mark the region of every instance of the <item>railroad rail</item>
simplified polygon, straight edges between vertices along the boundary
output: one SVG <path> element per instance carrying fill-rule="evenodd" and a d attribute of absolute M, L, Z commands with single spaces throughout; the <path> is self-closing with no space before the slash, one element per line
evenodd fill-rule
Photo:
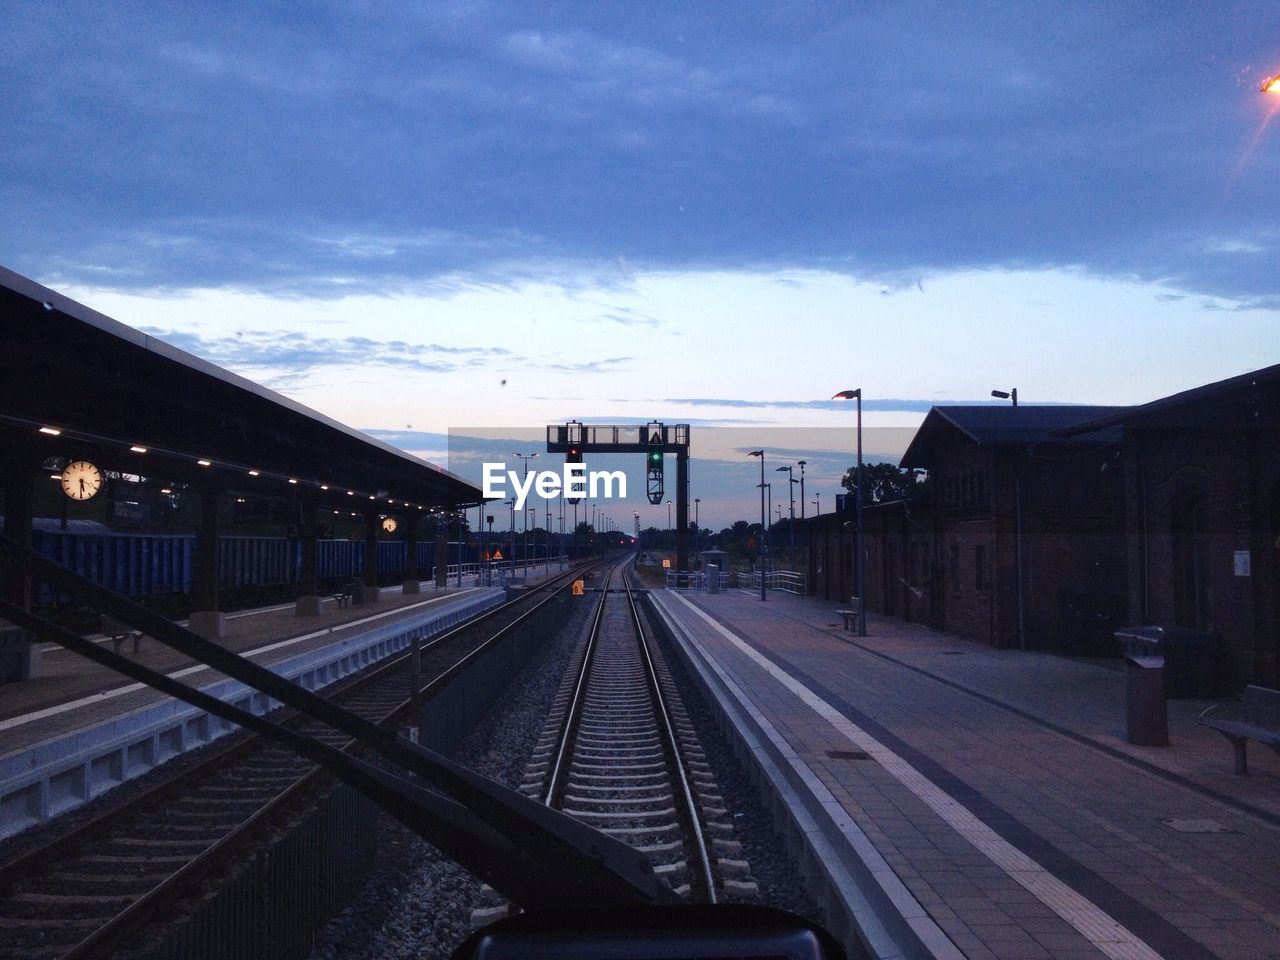
<path fill-rule="evenodd" d="M 662 653 L 647 627 L 623 562 L 606 572 L 589 634 L 565 677 L 521 785 L 521 791 L 635 847 L 649 857 L 656 872 L 684 899 L 713 904 L 724 898 L 750 901 L 757 892 L 717 786 Z"/>
<path fill-rule="evenodd" d="M 0 864 L 0 957 L 20 957 L 26 960 L 72 960 L 101 955 L 137 935 L 147 924 L 247 852 L 330 782 L 322 770 L 280 744 L 242 733 L 229 745 L 212 748 L 197 762 Z M 323 691 L 325 697 L 384 727 L 401 723 L 421 691 L 440 686 L 489 645 L 516 627 L 583 572 L 581 567 L 550 579 L 537 588 Z M 279 720 L 303 735 L 349 750 L 350 738 L 317 721 L 288 710 Z"/>

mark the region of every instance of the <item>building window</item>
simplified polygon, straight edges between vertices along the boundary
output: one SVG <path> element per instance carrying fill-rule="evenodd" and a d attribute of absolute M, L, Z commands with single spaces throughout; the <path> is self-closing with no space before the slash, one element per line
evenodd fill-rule
<path fill-rule="evenodd" d="M 979 591 L 985 591 L 988 585 L 987 581 L 985 551 L 985 546 L 975 546 L 974 553 L 975 579 L 975 588 Z"/>

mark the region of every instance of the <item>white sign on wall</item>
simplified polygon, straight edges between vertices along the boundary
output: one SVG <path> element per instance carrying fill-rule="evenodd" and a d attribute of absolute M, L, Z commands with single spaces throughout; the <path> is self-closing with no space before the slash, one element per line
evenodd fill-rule
<path fill-rule="evenodd" d="M 1251 555 L 1249 551 L 1245 550 L 1239 550 L 1234 552 L 1233 557 L 1234 575 L 1240 577 L 1247 577 L 1251 576 Z"/>

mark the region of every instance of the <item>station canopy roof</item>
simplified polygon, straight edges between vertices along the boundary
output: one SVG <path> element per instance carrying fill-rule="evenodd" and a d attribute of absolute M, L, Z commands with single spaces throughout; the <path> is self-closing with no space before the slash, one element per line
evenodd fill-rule
<path fill-rule="evenodd" d="M 0 356 L 0 425 L 11 431 L 47 427 L 62 431 L 59 438 L 118 454 L 106 467 L 142 474 L 167 475 L 179 479 L 218 478 L 229 488 L 280 496 L 309 488 L 319 501 L 368 506 L 369 498 L 408 508 L 456 507 L 481 501 L 477 487 L 436 466 L 353 429 L 255 383 L 126 326 L 0 266 L 0 326 L 4 334 Z M 130 447 L 146 447 L 146 454 L 131 453 Z"/>
<path fill-rule="evenodd" d="M 979 446 L 1060 444 L 1072 442 L 1119 442 L 1120 430 L 1115 428 L 1085 437 L 1067 438 L 1058 433 L 1062 428 L 1115 415 L 1125 409 L 1113 406 L 1024 404 L 1020 406 L 986 404 L 978 405 L 934 406 L 929 411 L 900 462 L 903 468 L 931 468 L 938 457 L 938 443 L 961 437 Z"/>

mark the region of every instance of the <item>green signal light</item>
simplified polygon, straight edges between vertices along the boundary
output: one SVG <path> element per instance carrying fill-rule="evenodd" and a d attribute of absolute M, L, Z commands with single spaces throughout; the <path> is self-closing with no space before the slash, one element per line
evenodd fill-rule
<path fill-rule="evenodd" d="M 657 463 L 662 461 L 663 457 L 663 453 L 660 451 L 650 451 L 649 458 L 650 462 Z"/>

